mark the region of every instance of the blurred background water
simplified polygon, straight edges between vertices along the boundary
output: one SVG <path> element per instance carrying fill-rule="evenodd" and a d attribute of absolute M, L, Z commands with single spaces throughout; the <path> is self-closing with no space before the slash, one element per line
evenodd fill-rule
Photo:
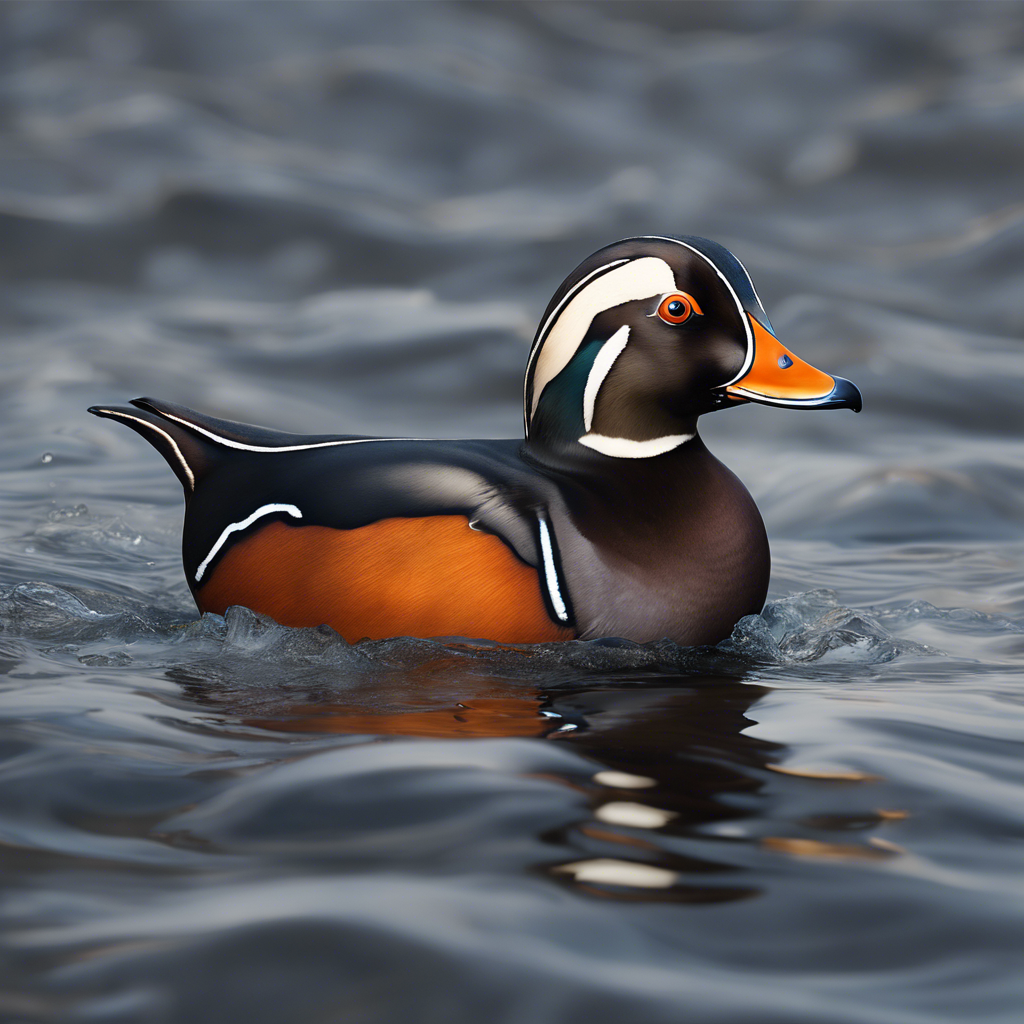
<path fill-rule="evenodd" d="M 0 7 L 0 824 L 0 1013 L 6 1021 L 134 1021 L 871 1024 L 1022 1020 L 1024 934 L 1024 543 L 1024 7 L 1017 3 L 6 3 Z M 151 394 L 222 416 L 298 431 L 517 437 L 526 346 L 550 293 L 583 256 L 618 237 L 642 232 L 699 233 L 727 244 L 747 265 L 782 340 L 802 356 L 861 385 L 865 413 L 806 414 L 751 407 L 704 418 L 704 438 L 755 494 L 773 541 L 771 603 L 716 652 L 604 643 L 510 650 L 399 639 L 349 647 L 327 630 L 284 630 L 241 609 L 198 621 L 180 569 L 181 489 L 160 458 L 132 432 L 85 415 L 86 406 Z"/>

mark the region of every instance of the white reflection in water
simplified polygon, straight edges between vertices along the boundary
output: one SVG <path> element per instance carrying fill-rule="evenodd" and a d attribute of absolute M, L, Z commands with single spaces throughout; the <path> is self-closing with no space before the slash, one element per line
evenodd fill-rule
<path fill-rule="evenodd" d="M 677 815 L 673 812 L 637 803 L 624 801 L 607 803 L 595 809 L 595 816 L 605 823 L 637 828 L 654 829 L 662 827 Z"/>
<path fill-rule="evenodd" d="M 603 770 L 593 775 L 593 781 L 600 785 L 612 788 L 629 789 L 641 789 L 653 787 L 657 784 L 655 779 L 648 777 L 615 770 Z"/>
<path fill-rule="evenodd" d="M 671 887 L 679 878 L 676 872 L 646 864 L 630 862 L 608 858 L 599 858 L 559 866 L 555 870 L 560 873 L 571 874 L 577 882 L 655 889 Z"/>

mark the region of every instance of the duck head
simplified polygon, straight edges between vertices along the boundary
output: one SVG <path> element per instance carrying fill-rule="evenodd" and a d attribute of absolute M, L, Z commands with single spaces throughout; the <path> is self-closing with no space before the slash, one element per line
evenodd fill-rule
<path fill-rule="evenodd" d="M 561 285 L 544 314 L 530 354 L 525 381 L 526 434 L 529 445 L 559 451 L 589 449 L 614 458 L 646 458 L 669 452 L 694 436 L 700 414 L 752 402 L 797 409 L 861 408 L 861 393 L 850 381 L 820 371 L 789 351 L 777 339 L 744 267 L 727 249 L 710 240 L 691 236 L 640 236 L 609 245 L 583 261 Z"/>

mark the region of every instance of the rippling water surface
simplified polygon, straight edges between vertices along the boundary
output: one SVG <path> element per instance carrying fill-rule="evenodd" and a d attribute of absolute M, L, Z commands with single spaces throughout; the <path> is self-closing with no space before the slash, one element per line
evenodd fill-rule
<path fill-rule="evenodd" d="M 1024 302 L 1024 8 L 1016 4 L 93 4 L 6 3 L 0 28 L 0 719 L 0 1013 L 12 1021 L 124 1021 L 877 1024 L 1021 1020 L 1024 991 L 1024 685 Z M 609 641 L 516 648 L 403 639 L 348 645 L 328 630 L 287 630 L 242 609 L 198 620 L 180 569 L 181 490 L 159 457 L 132 432 L 85 415 L 86 406 L 152 394 L 221 416 L 302 431 L 514 437 L 527 342 L 550 292 L 583 255 L 627 233 L 705 234 L 730 246 L 747 265 L 783 340 L 815 364 L 856 380 L 865 395 L 862 416 L 747 408 L 704 418 L 708 445 L 747 482 L 769 525 L 775 565 L 769 605 L 715 651 Z"/>

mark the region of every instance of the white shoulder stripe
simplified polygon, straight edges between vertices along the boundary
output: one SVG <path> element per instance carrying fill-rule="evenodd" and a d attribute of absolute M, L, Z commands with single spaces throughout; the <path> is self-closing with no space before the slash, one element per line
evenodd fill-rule
<path fill-rule="evenodd" d="M 282 446 L 265 446 L 251 445 L 229 439 L 169 413 L 161 411 L 160 415 L 207 437 L 217 443 L 229 448 L 260 453 L 279 453 L 355 444 L 395 441 L 419 441 L 427 439 L 415 438 L 364 438 L 318 442 L 309 444 Z"/>
<path fill-rule="evenodd" d="M 560 621 L 568 622 L 568 611 L 560 589 L 557 568 L 555 564 L 553 548 L 547 522 L 544 518 L 538 517 L 539 534 L 545 581 L 552 607 Z"/>
<path fill-rule="evenodd" d="M 224 529 L 204 560 L 200 564 L 195 573 L 195 581 L 199 582 L 204 574 L 206 569 L 232 533 L 246 529 L 261 517 L 277 512 L 285 512 L 296 518 L 302 518 L 302 512 L 295 506 L 291 504 L 267 504 L 259 508 L 243 520 L 229 525 Z"/>

